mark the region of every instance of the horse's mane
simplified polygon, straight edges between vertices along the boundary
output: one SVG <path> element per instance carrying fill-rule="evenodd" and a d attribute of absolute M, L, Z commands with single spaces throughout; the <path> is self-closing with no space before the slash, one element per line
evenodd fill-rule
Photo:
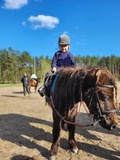
<path fill-rule="evenodd" d="M 72 68 L 68 67 L 70 68 L 61 68 L 58 72 L 58 77 L 56 82 L 57 82 L 55 87 L 56 89 L 56 93 L 59 89 L 59 98 L 62 99 L 61 97 L 63 97 L 63 93 L 64 93 L 64 97 L 66 100 L 66 105 L 69 107 L 74 104 L 77 99 L 81 99 L 82 101 L 82 83 L 85 77 L 87 72 L 86 73 L 86 68 L 80 67 Z"/>

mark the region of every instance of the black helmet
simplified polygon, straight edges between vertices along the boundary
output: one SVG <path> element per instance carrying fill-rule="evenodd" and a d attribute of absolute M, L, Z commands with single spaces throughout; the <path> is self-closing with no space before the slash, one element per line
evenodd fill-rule
<path fill-rule="evenodd" d="M 63 34 L 59 37 L 58 42 L 59 45 L 64 45 L 68 44 L 69 46 L 70 42 L 70 38 L 65 34 Z"/>

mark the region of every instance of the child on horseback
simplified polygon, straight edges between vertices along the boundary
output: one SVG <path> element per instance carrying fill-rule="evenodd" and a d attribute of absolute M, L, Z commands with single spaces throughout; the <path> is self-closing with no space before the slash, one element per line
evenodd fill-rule
<path fill-rule="evenodd" d="M 74 57 L 73 57 L 72 53 L 71 53 L 68 51 L 70 46 L 70 40 L 69 36 L 65 35 L 67 34 L 63 34 L 59 37 L 58 41 L 59 49 L 61 50 L 59 50 L 54 54 L 51 65 L 51 71 L 47 72 L 47 76 L 50 77 L 48 76 L 54 73 L 60 69 L 62 67 L 74 67 L 75 65 Z M 43 88 L 38 90 L 39 94 L 42 96 L 44 96 L 45 92 L 44 86 Z"/>
<path fill-rule="evenodd" d="M 37 81 L 37 77 L 35 73 L 34 72 L 31 76 L 31 79 L 35 79 L 33 80 Z"/>

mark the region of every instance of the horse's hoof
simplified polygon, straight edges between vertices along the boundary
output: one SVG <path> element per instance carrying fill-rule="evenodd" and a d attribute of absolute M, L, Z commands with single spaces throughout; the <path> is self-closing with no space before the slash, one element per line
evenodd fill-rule
<path fill-rule="evenodd" d="M 78 147 L 74 148 L 73 147 L 72 152 L 76 154 L 78 152 L 78 148 L 76 148 Z"/>
<path fill-rule="evenodd" d="M 50 155 L 49 160 L 56 160 L 56 156 L 51 156 Z"/>

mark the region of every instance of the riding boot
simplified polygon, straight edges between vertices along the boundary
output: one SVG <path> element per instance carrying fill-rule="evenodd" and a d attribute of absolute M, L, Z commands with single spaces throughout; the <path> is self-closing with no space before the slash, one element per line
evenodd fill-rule
<path fill-rule="evenodd" d="M 42 98 L 45 94 L 45 90 L 44 85 L 41 89 L 41 86 L 38 90 L 38 92 Z"/>

